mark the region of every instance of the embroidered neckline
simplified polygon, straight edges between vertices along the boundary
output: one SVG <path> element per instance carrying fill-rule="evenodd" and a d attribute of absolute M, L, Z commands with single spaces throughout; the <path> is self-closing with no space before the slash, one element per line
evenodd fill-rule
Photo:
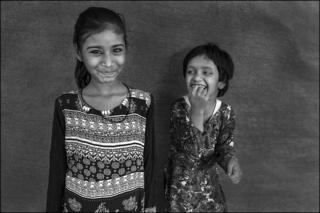
<path fill-rule="evenodd" d="M 122 100 L 121 104 L 116 106 L 113 108 L 109 110 L 99 110 L 95 108 L 89 104 L 85 101 L 82 94 L 83 90 L 83 89 L 78 90 L 78 98 L 80 105 L 81 110 L 82 110 L 87 113 L 88 112 L 92 109 L 100 113 L 104 118 L 108 118 L 113 112 L 114 110 L 122 105 L 126 107 L 127 108 L 127 112 L 123 120 L 125 120 L 130 111 L 131 99 L 132 95 L 131 94 L 132 91 L 131 90 L 127 85 L 123 83 L 123 85 L 127 88 L 127 92 L 126 97 Z"/>

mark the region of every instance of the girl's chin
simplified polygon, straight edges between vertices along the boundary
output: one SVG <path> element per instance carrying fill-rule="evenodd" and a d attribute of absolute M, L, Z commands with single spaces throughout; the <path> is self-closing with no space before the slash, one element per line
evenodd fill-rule
<path fill-rule="evenodd" d="M 116 77 L 112 78 L 108 77 L 99 77 L 97 78 L 96 76 L 95 81 L 95 82 L 100 84 L 109 83 L 117 81 L 117 78 Z"/>

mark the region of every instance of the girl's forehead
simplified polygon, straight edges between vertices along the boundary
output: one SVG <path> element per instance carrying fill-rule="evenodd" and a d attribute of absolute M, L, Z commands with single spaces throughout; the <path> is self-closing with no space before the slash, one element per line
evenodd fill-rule
<path fill-rule="evenodd" d="M 116 32 L 113 30 L 107 29 L 100 32 L 91 34 L 86 40 L 85 39 L 84 45 L 99 44 L 124 44 L 124 35 Z"/>
<path fill-rule="evenodd" d="M 215 66 L 215 65 L 214 61 L 209 58 L 205 55 L 199 55 L 194 57 L 189 61 L 189 65 L 208 65 Z"/>

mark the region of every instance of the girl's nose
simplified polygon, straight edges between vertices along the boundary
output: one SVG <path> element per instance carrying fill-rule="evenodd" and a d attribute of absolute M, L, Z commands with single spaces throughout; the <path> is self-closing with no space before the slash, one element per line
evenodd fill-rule
<path fill-rule="evenodd" d="M 106 54 L 103 60 L 102 65 L 108 67 L 110 67 L 112 64 L 112 59 L 110 55 L 108 54 Z"/>
<path fill-rule="evenodd" d="M 201 74 L 199 72 L 195 72 L 193 76 L 193 79 L 196 80 L 200 80 L 201 78 Z"/>

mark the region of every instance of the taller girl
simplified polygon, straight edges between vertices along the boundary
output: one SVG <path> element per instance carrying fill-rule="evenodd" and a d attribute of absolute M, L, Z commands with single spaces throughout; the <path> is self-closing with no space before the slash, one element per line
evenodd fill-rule
<path fill-rule="evenodd" d="M 47 212 L 71 211 L 80 212 L 155 211 L 155 191 L 150 187 L 154 187 L 154 140 L 153 99 L 150 93 L 130 87 L 118 80 L 118 76 L 122 71 L 125 64 L 127 47 L 126 32 L 123 18 L 113 11 L 105 8 L 91 7 L 80 13 L 75 26 L 73 41 L 76 51 L 77 62 L 75 73 L 78 90 L 60 95 L 55 102 L 55 106 L 50 157 L 49 181 L 47 195 Z"/>

